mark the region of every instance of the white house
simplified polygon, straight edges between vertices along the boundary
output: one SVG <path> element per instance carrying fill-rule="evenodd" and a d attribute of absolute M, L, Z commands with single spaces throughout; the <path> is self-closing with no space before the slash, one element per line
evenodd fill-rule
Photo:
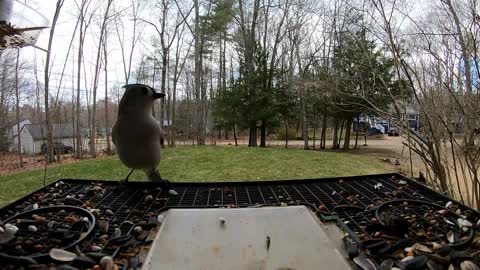
<path fill-rule="evenodd" d="M 418 105 L 414 103 L 406 103 L 404 107 L 400 101 L 399 106 L 402 111 L 400 113 L 394 121 L 377 116 L 371 116 L 367 114 L 362 114 L 359 118 L 359 123 L 368 124 L 369 127 L 374 127 L 382 133 L 385 134 L 392 128 L 394 128 L 394 122 L 398 123 L 401 121 L 407 121 L 411 130 L 418 131 L 420 127 L 420 115 Z M 392 114 L 395 114 L 396 112 L 392 104 L 389 109 Z M 354 123 L 356 123 L 356 118 L 354 118 Z"/>
<path fill-rule="evenodd" d="M 28 119 L 20 122 L 21 152 L 27 154 L 35 154 L 41 152 L 41 145 L 46 142 L 46 124 L 32 124 Z M 52 124 L 52 134 L 54 142 L 59 142 L 69 146 L 74 146 L 74 129 L 72 123 L 65 123 L 63 124 Z M 18 140 L 17 123 L 8 131 L 8 136 L 11 142 L 11 146 L 10 151 L 18 151 Z"/>
<path fill-rule="evenodd" d="M 18 125 L 16 124 L 12 126 L 7 130 L 7 134 L 6 135 L 10 143 L 10 147 L 9 151 L 17 151 L 18 149 L 18 127 L 20 130 L 22 141 L 25 134 L 26 136 L 25 127 L 26 125 L 31 124 L 31 121 L 27 119 L 23 120 L 21 120 Z M 22 152 L 24 152 L 23 150 L 22 148 Z"/>

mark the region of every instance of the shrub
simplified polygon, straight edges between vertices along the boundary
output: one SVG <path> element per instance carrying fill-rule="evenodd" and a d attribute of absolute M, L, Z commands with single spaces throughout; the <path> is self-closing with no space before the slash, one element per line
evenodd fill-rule
<path fill-rule="evenodd" d="M 289 140 L 294 140 L 296 137 L 296 132 L 295 128 L 289 128 L 287 134 Z M 280 128 L 278 131 L 278 139 L 281 140 L 285 140 L 285 128 Z"/>

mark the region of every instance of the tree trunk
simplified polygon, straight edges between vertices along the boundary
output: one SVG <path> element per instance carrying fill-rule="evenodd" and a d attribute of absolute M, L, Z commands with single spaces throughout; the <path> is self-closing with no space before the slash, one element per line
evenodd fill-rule
<path fill-rule="evenodd" d="M 176 46 L 175 61 L 173 79 L 173 88 L 172 97 L 171 114 L 170 137 L 170 146 L 175 147 L 176 145 L 176 137 L 177 133 L 176 124 L 176 100 L 177 86 L 180 75 L 184 67 L 186 61 L 186 57 L 190 54 L 191 43 L 179 68 L 180 59 L 181 39 L 183 33 L 184 27 L 179 34 L 178 37 Z M 188 84 L 188 79 L 187 82 Z"/>
<path fill-rule="evenodd" d="M 350 146 L 351 129 L 352 127 L 352 119 L 353 118 L 349 117 L 346 122 L 346 127 L 344 143 L 343 150 L 349 150 Z"/>
<path fill-rule="evenodd" d="M 355 144 L 354 148 L 357 149 L 358 143 L 359 130 L 360 126 L 359 119 L 360 121 L 360 114 L 357 114 L 356 123 L 356 129 L 355 140 Z"/>
<path fill-rule="evenodd" d="M 89 143 L 90 149 L 90 154 L 92 158 L 96 158 L 96 96 L 97 88 L 98 87 L 94 86 L 93 90 L 93 94 L 92 103 L 93 101 L 92 110 L 90 124 L 90 145 Z"/>
<path fill-rule="evenodd" d="M 368 132 L 368 128 L 367 126 L 364 134 L 364 145 L 362 146 L 368 146 L 367 141 Z"/>
<path fill-rule="evenodd" d="M 45 120 L 47 131 L 47 162 L 54 162 L 53 147 L 52 127 L 51 123 L 49 107 L 49 89 L 50 61 L 51 51 L 56 23 L 58 19 L 60 12 L 62 6 L 64 1 L 62 0 L 57 0 L 56 8 L 50 31 L 48 46 L 47 52 L 46 54 L 44 78 L 45 78 L 44 87 L 45 95 Z"/>
<path fill-rule="evenodd" d="M 222 34 L 219 34 L 218 40 L 219 46 L 219 68 L 217 84 L 217 91 L 219 92 L 225 89 L 224 87 L 223 89 L 224 79 L 225 79 L 222 72 L 225 70 L 223 66 L 224 64 L 224 62 L 222 58 L 224 56 L 222 52 L 223 52 L 223 47 Z"/>
<path fill-rule="evenodd" d="M 203 112 L 204 114 L 203 105 L 203 100 L 201 95 L 202 87 L 201 83 L 203 74 L 202 67 L 203 69 L 202 52 L 202 42 L 201 28 L 200 23 L 201 19 L 199 11 L 200 9 L 198 0 L 194 0 L 195 17 L 194 40 L 194 56 L 195 66 L 194 77 L 195 81 L 194 86 L 196 113 L 196 124 L 195 122 L 196 129 L 197 145 L 205 145 L 205 139 L 203 119 Z"/>
<path fill-rule="evenodd" d="M 333 144 L 332 149 L 337 149 L 338 147 L 337 142 L 338 144 L 338 120 L 335 116 L 334 120 L 334 124 L 333 137 Z"/>
<path fill-rule="evenodd" d="M 338 141 L 337 146 L 339 149 L 341 144 L 343 133 L 344 128 L 345 120 L 342 120 L 341 123 L 340 135 Z"/>
<path fill-rule="evenodd" d="M 152 88 L 155 89 L 156 73 L 156 68 L 157 60 L 155 57 L 153 60 L 153 69 L 152 84 Z M 156 109 L 155 111 L 156 104 L 154 103 L 152 107 L 152 115 L 155 120 L 156 118 Z"/>
<path fill-rule="evenodd" d="M 173 84 L 172 103 L 171 116 L 170 135 L 170 145 L 171 147 L 175 147 L 176 145 L 176 117 L 175 111 L 176 113 L 176 96 L 177 84 L 177 80 L 174 80 Z M 175 71 L 174 78 L 175 78 L 177 71 L 176 69 Z"/>
<path fill-rule="evenodd" d="M 266 122 L 267 121 L 263 120 L 261 122 L 261 138 L 260 147 L 266 147 Z"/>
<path fill-rule="evenodd" d="M 203 72 L 203 66 L 202 69 L 202 74 L 205 76 L 202 76 L 201 83 L 201 115 L 202 119 L 201 124 L 202 122 L 201 128 L 203 141 L 203 145 L 207 144 L 206 143 L 207 135 L 206 131 L 207 121 L 208 107 L 207 109 L 208 104 L 207 95 L 207 85 L 208 81 L 207 78 L 209 70 L 207 68 L 207 72 Z M 202 66 L 203 64 L 203 59 L 202 61 Z"/>
<path fill-rule="evenodd" d="M 63 154 L 62 148 L 59 147 L 56 152 L 53 153 L 56 154 L 57 162 L 61 162 L 62 152 Z M 63 123 L 61 117 L 61 108 L 58 108 L 58 124 L 61 125 Z M 60 137 L 62 137 L 61 135 L 60 133 Z"/>
<path fill-rule="evenodd" d="M 325 149 L 326 147 L 326 138 L 327 120 L 327 114 L 325 113 L 323 114 L 322 125 L 321 138 L 321 142 L 320 149 Z"/>
<path fill-rule="evenodd" d="M 303 94 L 301 100 L 302 106 L 302 135 L 304 143 L 304 150 L 309 150 L 308 133 L 307 125 L 306 106 L 305 96 Z M 302 94 L 304 91 L 305 90 L 302 90 Z"/>
<path fill-rule="evenodd" d="M 104 60 L 105 90 L 105 119 L 105 127 L 106 137 L 107 149 L 107 153 L 110 154 L 112 153 L 111 147 L 110 136 L 109 115 L 109 109 L 108 88 L 108 80 L 107 59 L 108 61 L 107 52 L 107 35 L 105 35 L 105 40 L 103 45 L 104 51 Z"/>
<path fill-rule="evenodd" d="M 167 60 L 168 54 L 168 50 L 165 48 L 163 48 L 162 53 L 162 57 L 161 78 L 161 87 L 160 92 L 166 94 L 166 76 L 167 66 L 168 58 Z M 163 99 L 160 99 L 160 108 L 159 117 L 160 125 L 163 131 L 164 125 L 165 105 L 165 98 L 161 98 Z"/>
<path fill-rule="evenodd" d="M 248 146 L 251 147 L 257 147 L 257 130 L 256 121 L 252 121 L 250 122 L 249 133 L 249 142 Z"/>
<path fill-rule="evenodd" d="M 226 28 L 223 34 L 223 40 L 224 46 L 223 44 L 222 62 L 222 70 L 221 68 L 222 76 L 222 89 L 226 89 L 227 88 L 226 67 L 226 43 L 227 35 L 227 31 Z"/>
<path fill-rule="evenodd" d="M 34 54 L 34 73 L 36 82 L 35 95 L 36 107 L 35 112 L 41 115 L 40 100 L 40 82 L 38 76 L 37 65 L 37 61 L 36 54 Z M 1 52 L 0 55 L 1 57 Z"/>
<path fill-rule="evenodd" d="M 81 19 L 80 17 L 79 39 L 79 43 L 77 63 L 77 85 L 76 108 L 76 120 L 77 152 L 77 158 L 83 159 L 82 142 L 80 122 L 80 96 L 81 88 L 80 90 L 81 82 L 81 67 L 83 54 L 84 32 L 84 26 L 85 20 L 84 15 L 85 1 L 82 0 L 80 12 Z"/>
<path fill-rule="evenodd" d="M 17 132 L 17 143 L 19 162 L 19 167 L 23 168 L 22 145 L 21 142 L 21 138 L 20 117 L 20 108 L 19 91 L 18 80 L 19 82 L 19 77 L 18 73 L 19 69 L 19 59 L 20 51 L 21 50 L 17 49 L 16 61 L 15 70 L 15 93 L 16 101 L 15 99 L 16 105 L 16 112 Z"/>
<path fill-rule="evenodd" d="M 113 1 L 114 0 L 108 0 L 106 9 L 104 14 L 103 19 L 100 30 L 100 36 L 98 41 L 98 45 L 96 58 L 94 79 L 93 86 L 93 94 L 92 101 L 93 103 L 90 124 L 90 154 L 94 159 L 96 156 L 96 128 L 97 130 L 96 121 L 96 98 L 101 67 L 102 48 L 104 41 L 104 37 L 108 20 L 109 10 Z"/>
<path fill-rule="evenodd" d="M 235 144 L 235 146 L 238 146 L 236 131 L 235 123 L 232 124 L 233 129 L 233 133 Z"/>
<path fill-rule="evenodd" d="M 163 101 L 165 110 L 166 121 L 166 125 L 163 125 L 170 130 L 171 128 L 171 98 L 172 100 L 171 93 L 170 80 L 167 80 L 166 93 L 166 99 L 164 98 L 160 100 Z M 167 62 L 167 78 L 170 78 L 170 70 L 169 66 L 170 62 L 170 57 L 168 57 Z M 163 134 L 168 135 L 168 145 L 171 145 L 171 139 L 170 132 L 166 132 Z"/>
<path fill-rule="evenodd" d="M 317 121 L 317 116 L 315 112 L 314 117 L 314 122 L 313 137 L 313 150 L 315 150 L 316 137 Z"/>
<path fill-rule="evenodd" d="M 288 138 L 289 140 L 288 135 L 288 120 L 286 116 L 284 116 L 285 132 L 285 148 L 288 148 Z"/>

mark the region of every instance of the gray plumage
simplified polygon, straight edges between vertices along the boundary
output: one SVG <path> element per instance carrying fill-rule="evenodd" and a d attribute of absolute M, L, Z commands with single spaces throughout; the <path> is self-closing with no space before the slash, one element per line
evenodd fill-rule
<path fill-rule="evenodd" d="M 121 99 L 118 110 L 117 120 L 113 126 L 112 131 L 112 139 L 116 147 L 117 154 L 124 165 L 132 169 L 136 169 L 143 170 L 150 181 L 163 181 L 157 168 L 160 162 L 161 157 L 160 153 L 161 149 L 162 130 L 159 124 L 152 115 L 152 110 L 155 100 L 166 96 L 162 93 L 158 93 L 152 88 L 146 85 L 140 84 L 130 84 L 123 87 L 126 89 Z"/>

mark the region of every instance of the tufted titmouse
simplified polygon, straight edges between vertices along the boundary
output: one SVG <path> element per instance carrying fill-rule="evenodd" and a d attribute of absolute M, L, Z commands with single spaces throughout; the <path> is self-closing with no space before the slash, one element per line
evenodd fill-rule
<path fill-rule="evenodd" d="M 119 158 L 126 166 L 132 169 L 125 179 L 121 182 L 127 182 L 130 175 L 135 169 L 140 169 L 144 171 L 150 181 L 166 183 L 161 177 L 157 168 L 161 158 L 160 154 L 161 148 L 162 131 L 159 124 L 154 118 L 152 114 L 152 107 L 155 100 L 164 97 L 165 93 L 158 93 L 152 88 L 146 85 L 140 84 L 129 84 L 124 86 L 126 90 L 122 97 L 119 105 L 117 119 L 112 129 L 112 139 L 116 147 Z"/>

